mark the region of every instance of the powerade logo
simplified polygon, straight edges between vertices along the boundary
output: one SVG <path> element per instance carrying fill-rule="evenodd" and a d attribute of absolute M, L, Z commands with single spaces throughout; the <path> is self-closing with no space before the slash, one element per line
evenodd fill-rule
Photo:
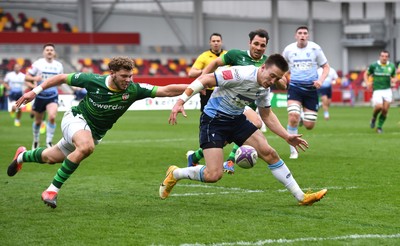
<path fill-rule="evenodd" d="M 116 105 L 108 104 L 99 104 L 93 101 L 93 99 L 89 98 L 90 103 L 95 107 L 100 109 L 104 109 L 108 110 L 106 109 L 117 110 L 121 110 L 125 108 L 125 106 Z"/>

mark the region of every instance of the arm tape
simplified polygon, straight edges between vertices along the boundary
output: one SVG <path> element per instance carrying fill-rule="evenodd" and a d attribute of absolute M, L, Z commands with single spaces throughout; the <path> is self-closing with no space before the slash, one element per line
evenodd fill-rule
<path fill-rule="evenodd" d="M 203 89 L 204 89 L 204 85 L 197 79 L 191 83 L 188 87 L 188 88 L 192 90 L 192 91 L 191 95 L 187 95 L 186 92 L 183 92 L 179 99 L 183 100 L 185 102 L 189 100 L 192 96 L 198 93 Z"/>
<path fill-rule="evenodd" d="M 38 86 L 31 90 L 36 94 L 36 95 L 43 91 L 43 87 L 40 85 Z"/>

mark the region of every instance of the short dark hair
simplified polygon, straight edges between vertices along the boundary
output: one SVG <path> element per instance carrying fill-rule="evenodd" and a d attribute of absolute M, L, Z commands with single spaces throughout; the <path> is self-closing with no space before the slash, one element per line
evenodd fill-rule
<path fill-rule="evenodd" d="M 119 71 L 122 69 L 129 70 L 129 71 L 133 69 L 134 67 L 134 63 L 132 59 L 127 57 L 116 57 L 112 58 L 108 65 L 109 69 L 112 71 Z"/>
<path fill-rule="evenodd" d="M 221 39 L 222 41 L 222 35 L 219 33 L 213 33 L 211 34 L 209 39 L 212 40 L 210 39 L 214 36 L 219 36 Z"/>
<path fill-rule="evenodd" d="M 389 58 L 390 56 L 390 54 L 388 50 L 383 50 L 379 53 L 384 53 L 388 54 Z"/>
<path fill-rule="evenodd" d="M 298 30 L 302 29 L 306 29 L 308 32 L 309 30 L 307 26 L 300 26 L 296 29 L 295 33 L 297 33 Z"/>
<path fill-rule="evenodd" d="M 289 70 L 289 66 L 287 62 L 284 57 L 280 54 L 276 53 L 278 54 L 273 54 L 269 56 L 265 62 L 266 67 L 270 67 L 274 65 L 276 66 L 284 72 L 286 72 Z"/>
<path fill-rule="evenodd" d="M 259 29 L 252 31 L 249 33 L 250 43 L 254 38 L 254 37 L 258 35 L 259 36 L 265 38 L 266 38 L 266 42 L 268 43 L 269 39 L 269 35 L 267 31 L 263 29 Z"/>
<path fill-rule="evenodd" d="M 43 45 L 43 51 L 46 47 L 50 46 L 54 48 L 55 50 L 55 45 L 52 43 L 47 43 Z"/>

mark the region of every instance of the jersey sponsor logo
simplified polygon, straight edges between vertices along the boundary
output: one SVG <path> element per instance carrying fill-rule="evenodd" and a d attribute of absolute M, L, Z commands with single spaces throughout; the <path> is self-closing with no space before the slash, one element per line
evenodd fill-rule
<path fill-rule="evenodd" d="M 100 104 L 96 102 L 91 98 L 89 98 L 90 103 L 95 107 L 101 109 L 106 109 L 117 110 L 121 110 L 125 108 L 127 106 L 123 106 L 115 104 Z"/>
<path fill-rule="evenodd" d="M 248 105 L 252 103 L 253 101 L 254 103 L 254 99 L 249 98 L 239 94 L 234 98 L 233 98 L 235 105 L 239 107 L 243 107 Z"/>
<path fill-rule="evenodd" d="M 74 79 L 78 79 L 81 74 L 82 73 L 77 73 L 74 75 Z"/>
<path fill-rule="evenodd" d="M 225 80 L 229 80 L 233 79 L 233 75 L 231 70 L 224 70 L 223 72 L 222 70 L 223 79 Z"/>
<path fill-rule="evenodd" d="M 234 69 L 234 76 L 236 80 L 241 80 L 241 78 L 238 70 L 236 69 Z"/>

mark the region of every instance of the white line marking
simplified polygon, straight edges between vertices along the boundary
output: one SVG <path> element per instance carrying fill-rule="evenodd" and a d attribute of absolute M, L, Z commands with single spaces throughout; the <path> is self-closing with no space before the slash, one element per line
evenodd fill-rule
<path fill-rule="evenodd" d="M 119 143 L 126 144 L 133 144 L 150 143 L 169 142 L 174 142 L 191 141 L 193 140 L 194 141 L 199 139 L 195 138 L 181 138 L 175 139 L 166 138 L 162 139 L 138 139 L 134 140 L 130 139 L 122 140 L 105 140 L 101 141 L 101 144 L 121 144 Z"/>
<path fill-rule="evenodd" d="M 197 188 L 218 189 L 228 190 L 227 191 L 215 192 L 203 192 L 189 193 L 175 194 L 171 194 L 171 196 L 191 196 L 210 195 L 223 195 L 235 193 L 261 193 L 265 191 L 261 190 L 255 190 L 245 189 L 234 187 L 227 187 L 215 186 L 199 184 L 179 184 L 178 186 L 190 187 Z"/>
<path fill-rule="evenodd" d="M 138 139 L 132 140 L 134 139 L 116 140 L 104 140 L 100 143 L 102 144 L 131 144 L 152 143 L 173 142 L 194 141 L 198 141 L 198 138 L 164 138 L 162 139 Z M 329 138 L 333 136 L 369 136 L 372 134 L 366 133 L 361 133 L 363 132 L 357 133 L 358 132 L 354 133 L 346 133 L 341 135 L 340 133 L 330 134 L 322 133 L 315 134 L 313 133 L 307 134 L 306 138 L 312 138 L 316 137 L 321 138 Z M 391 135 L 395 136 L 400 135 L 400 132 L 385 132 L 385 135 Z M 269 135 L 265 137 L 268 139 L 279 139 L 280 137 L 275 135 L 271 135 L 270 137 Z"/>
<path fill-rule="evenodd" d="M 181 246 L 202 246 L 209 245 L 216 246 L 239 245 L 257 245 L 274 244 L 279 243 L 281 244 L 286 243 L 286 244 L 298 242 L 311 242 L 330 241 L 345 240 L 368 239 L 373 239 L 377 238 L 381 239 L 400 238 L 400 234 L 394 234 L 388 235 L 382 234 L 366 234 L 362 235 L 358 234 L 350 235 L 331 237 L 325 237 L 327 238 L 319 237 L 316 238 L 312 237 L 306 238 L 284 239 L 286 238 L 278 239 L 268 239 L 260 241 L 252 242 L 247 242 L 243 241 L 233 242 L 218 243 L 208 244 L 202 244 L 198 243 L 190 244 L 181 244 Z"/>
<path fill-rule="evenodd" d="M 264 190 L 256 190 L 246 189 L 235 187 L 229 187 L 217 186 L 201 184 L 179 184 L 176 186 L 185 187 L 201 188 L 212 189 L 222 189 L 227 191 L 217 192 L 199 192 L 191 193 L 171 194 L 171 196 L 190 196 L 211 195 L 218 195 L 223 194 L 221 195 L 236 193 L 262 193 L 266 191 Z M 312 188 L 305 188 L 301 189 L 304 191 L 313 190 L 320 190 L 325 188 L 329 190 L 343 190 L 358 189 L 358 186 L 342 187 L 332 186 L 334 187 Z M 288 192 L 288 190 L 284 189 L 278 189 L 277 192 Z"/>

